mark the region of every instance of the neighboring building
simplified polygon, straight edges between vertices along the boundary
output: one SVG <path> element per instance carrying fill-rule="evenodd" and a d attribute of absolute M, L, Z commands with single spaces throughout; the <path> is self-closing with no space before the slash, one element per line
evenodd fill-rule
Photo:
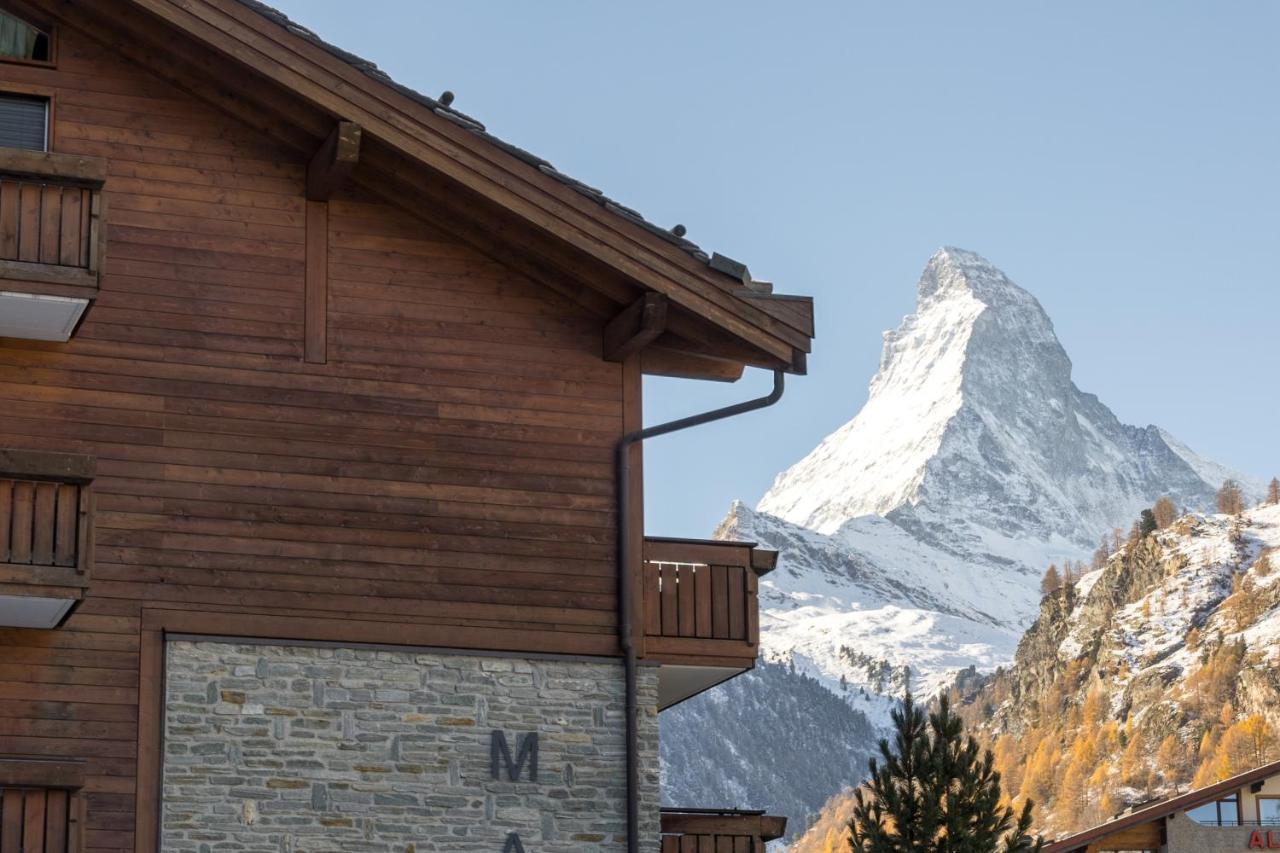
<path fill-rule="evenodd" d="M 757 581 L 777 556 L 745 543 L 644 538 L 641 456 L 642 374 L 733 381 L 749 367 L 802 374 L 812 335 L 812 301 L 775 294 L 737 262 L 701 249 L 491 134 L 443 97 L 425 98 L 251 0 L 0 0 L 0 853 L 212 851 L 759 851 L 782 823 L 759 812 L 658 812 L 657 712 L 753 666 L 757 653 Z"/>
<path fill-rule="evenodd" d="M 1275 762 L 1194 791 L 1133 809 L 1109 822 L 1045 845 L 1045 853 L 1094 853 L 1098 851 L 1122 851 L 1128 853 L 1217 853 L 1280 848 L 1280 762 Z"/>

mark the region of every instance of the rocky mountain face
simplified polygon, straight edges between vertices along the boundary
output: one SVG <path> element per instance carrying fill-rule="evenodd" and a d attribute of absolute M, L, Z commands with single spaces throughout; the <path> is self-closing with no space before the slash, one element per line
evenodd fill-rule
<path fill-rule="evenodd" d="M 1010 790 L 1041 803 L 1041 824 L 1052 831 L 1075 830 L 1100 821 L 1128 805 L 1215 781 L 1280 757 L 1280 670 L 1280 505 L 1252 508 L 1237 516 L 1192 514 L 1144 537 L 1132 537 L 1103 567 L 1045 596 L 1036 621 L 1019 644 L 1013 666 L 988 677 L 979 688 L 960 691 L 969 721 L 994 744 Z"/>
<path fill-rule="evenodd" d="M 784 664 L 763 662 L 750 673 L 736 678 L 698 700 L 672 708 L 660 715 L 663 804 L 684 807 L 767 807 L 771 813 L 788 815 L 791 833 L 800 834 L 813 807 L 847 784 L 850 772 L 865 766 L 877 733 L 865 716 L 811 678 Z M 759 797 L 763 790 L 773 797 L 765 804 Z M 774 784 L 777 777 L 788 780 L 785 788 Z"/>
<path fill-rule="evenodd" d="M 735 502 L 715 535 L 758 542 L 782 551 L 779 567 L 761 583 L 762 654 L 797 668 L 881 727 L 903 689 L 930 696 L 951 685 L 958 672 L 988 673 L 1012 661 L 1019 638 L 1039 613 L 1039 580 L 1047 564 L 1086 559 L 1104 533 L 1129 524 L 1162 494 L 1189 509 L 1207 508 L 1225 471 L 1157 428 L 1124 425 L 1098 398 L 1075 387 L 1070 361 L 1040 303 L 987 261 L 969 251 L 947 248 L 931 257 L 917 286 L 916 311 L 885 336 L 882 357 L 863 410 L 778 478 L 754 509 Z M 745 803 L 768 807 L 801 781 L 779 774 L 756 787 L 744 784 Z M 694 699 L 680 710 L 690 726 L 716 701 L 714 692 Z M 852 767 L 845 783 L 857 782 L 863 766 Z M 678 784 L 680 772 L 668 771 L 669 784 Z"/>
<path fill-rule="evenodd" d="M 1018 644 L 1013 665 L 985 675 L 963 670 L 950 692 L 971 731 L 993 748 L 1007 794 L 1037 803 L 1037 827 L 1053 838 L 1105 821 L 1128 806 L 1206 785 L 1280 757 L 1280 505 L 1264 505 L 1234 516 L 1190 514 L 1144 537 L 1132 537 L 1099 568 L 1045 595 L 1036 620 Z M 791 853 L 832 853 L 845 850 L 846 824 L 853 811 L 850 790 L 833 795 L 801 838 L 790 847 Z"/>

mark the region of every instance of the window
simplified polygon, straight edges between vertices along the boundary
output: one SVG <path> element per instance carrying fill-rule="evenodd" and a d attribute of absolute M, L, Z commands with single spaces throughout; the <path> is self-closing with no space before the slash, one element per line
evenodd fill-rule
<path fill-rule="evenodd" d="M 0 10 L 0 58 L 31 62 L 47 63 L 52 61 L 52 41 L 50 32 L 35 26 L 9 13 Z"/>
<path fill-rule="evenodd" d="M 49 101 L 45 98 L 23 95 L 0 93 L 0 147 L 43 151 L 47 150 Z"/>
<path fill-rule="evenodd" d="M 1257 804 L 1257 815 L 1259 823 L 1263 825 L 1280 825 L 1280 796 L 1258 796 L 1256 800 Z"/>
<path fill-rule="evenodd" d="M 1238 795 L 1232 794 L 1217 801 L 1204 804 L 1186 812 L 1187 816 L 1200 825 L 1222 826 L 1236 826 L 1240 824 L 1240 817 Z"/>

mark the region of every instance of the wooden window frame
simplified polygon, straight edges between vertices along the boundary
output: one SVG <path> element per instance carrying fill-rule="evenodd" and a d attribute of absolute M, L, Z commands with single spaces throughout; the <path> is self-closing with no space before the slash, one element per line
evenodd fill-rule
<path fill-rule="evenodd" d="M 1264 800 L 1280 800 L 1280 794 L 1256 794 L 1253 796 L 1255 803 L 1255 818 L 1261 826 L 1262 819 L 1261 812 L 1261 802 Z"/>
<path fill-rule="evenodd" d="M 59 44 L 59 28 L 55 25 L 38 20 L 33 20 L 27 15 L 13 10 L 8 4 L 0 3 L 0 10 L 20 19 L 29 25 L 37 28 L 47 33 L 49 41 L 49 60 L 32 60 L 0 55 L 0 63 L 52 69 L 57 67 Z"/>

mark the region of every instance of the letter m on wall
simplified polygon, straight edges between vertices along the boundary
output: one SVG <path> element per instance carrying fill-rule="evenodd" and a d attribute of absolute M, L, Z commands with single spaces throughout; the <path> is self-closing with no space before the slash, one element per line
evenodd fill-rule
<path fill-rule="evenodd" d="M 501 779 L 501 772 L 505 766 L 508 779 L 513 782 L 518 781 L 527 763 L 529 781 L 536 782 L 538 773 L 538 736 L 536 732 L 526 734 L 518 738 L 518 747 L 514 758 L 509 744 L 503 731 L 495 729 L 491 735 L 491 775 L 494 780 Z"/>

